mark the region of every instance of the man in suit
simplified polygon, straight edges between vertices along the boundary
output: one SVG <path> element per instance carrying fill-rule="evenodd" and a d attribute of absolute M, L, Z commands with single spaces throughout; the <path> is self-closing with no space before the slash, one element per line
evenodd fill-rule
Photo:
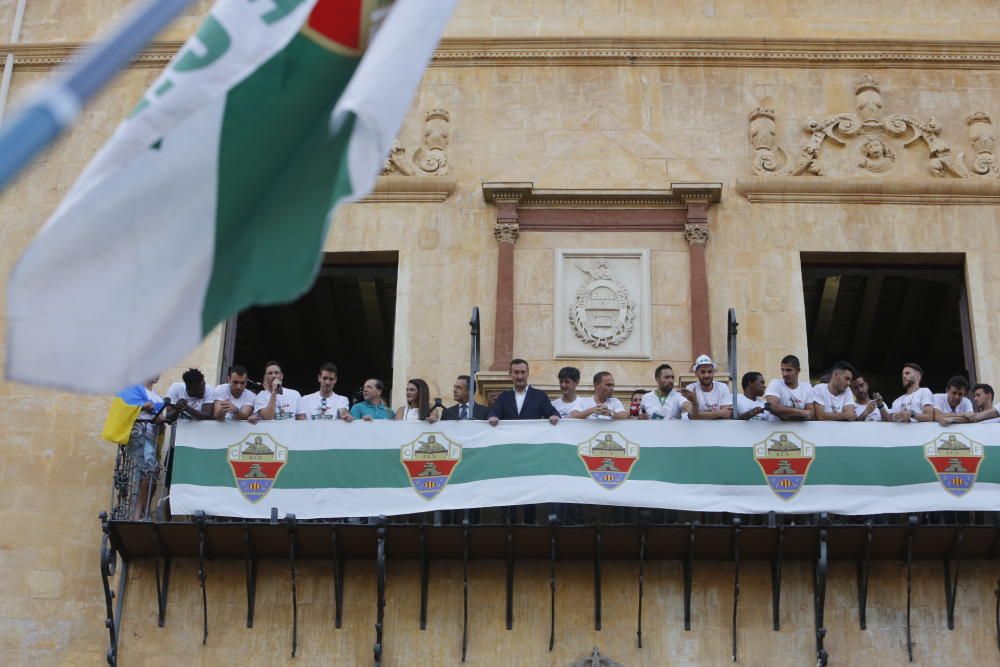
<path fill-rule="evenodd" d="M 458 404 L 444 409 L 442 413 L 442 420 L 486 420 L 489 416 L 489 409 L 485 406 L 474 402 L 470 403 L 469 389 L 470 381 L 470 375 L 459 375 L 453 386 L 453 398 Z"/>
<path fill-rule="evenodd" d="M 510 362 L 509 372 L 514 388 L 501 393 L 489 412 L 489 422 L 493 427 L 502 419 L 518 420 L 531 419 L 543 419 L 548 418 L 551 424 L 556 425 L 559 420 L 559 414 L 553 406 L 546 393 L 528 385 L 529 365 L 524 359 L 515 359 Z"/>

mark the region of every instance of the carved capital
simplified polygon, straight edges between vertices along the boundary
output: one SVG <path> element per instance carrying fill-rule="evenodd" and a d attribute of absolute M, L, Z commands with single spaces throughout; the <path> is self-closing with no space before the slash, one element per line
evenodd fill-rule
<path fill-rule="evenodd" d="M 498 243 L 508 243 L 515 244 L 519 238 L 519 225 L 515 223 L 497 222 L 494 227 L 494 237 Z"/>
<path fill-rule="evenodd" d="M 710 237 L 709 227 L 707 223 L 699 222 L 694 223 L 689 223 L 685 224 L 684 239 L 690 246 L 700 245 L 705 247 Z"/>

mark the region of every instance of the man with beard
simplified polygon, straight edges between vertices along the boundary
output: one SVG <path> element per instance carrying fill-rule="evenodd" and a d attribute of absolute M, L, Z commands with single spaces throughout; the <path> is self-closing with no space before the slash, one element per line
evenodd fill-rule
<path fill-rule="evenodd" d="M 695 361 L 692 370 L 697 375 L 698 381 L 688 385 L 682 394 L 692 405 L 690 419 L 730 419 L 732 415 L 732 409 L 733 403 L 731 391 L 725 383 L 714 381 L 716 365 L 708 355 L 701 355 Z"/>
<path fill-rule="evenodd" d="M 923 371 L 922 367 L 913 362 L 908 362 L 903 365 L 901 377 L 905 393 L 894 401 L 890 410 L 893 421 L 901 423 L 916 422 L 927 422 L 933 420 L 933 396 L 929 388 L 920 387 Z"/>
<path fill-rule="evenodd" d="M 799 382 L 800 364 L 798 357 L 791 355 L 786 355 L 780 362 L 781 378 L 776 378 L 770 381 L 765 391 L 765 399 L 771 406 L 771 410 L 775 417 L 784 421 L 799 421 L 812 419 L 814 415 L 812 406 L 814 401 L 813 390 L 807 382 Z"/>
<path fill-rule="evenodd" d="M 855 411 L 851 402 L 852 397 L 849 388 L 855 374 L 854 366 L 844 361 L 838 361 L 832 367 L 829 381 L 825 384 L 819 384 L 813 387 L 813 406 L 815 419 L 819 421 L 855 421 L 856 417 Z"/>
<path fill-rule="evenodd" d="M 254 424 L 259 420 L 278 420 L 295 419 L 300 410 L 299 403 L 302 395 L 296 390 L 283 387 L 283 373 L 280 363 L 276 361 L 269 361 L 265 364 L 264 387 L 255 399 L 254 408 L 254 414 L 247 420 Z"/>
<path fill-rule="evenodd" d="M 639 419 L 658 419 L 677 420 L 682 418 L 682 414 L 690 414 L 693 408 L 691 403 L 678 392 L 674 390 L 675 375 L 671 366 L 667 364 L 660 364 L 653 373 L 658 388 L 645 394 L 640 401 L 640 410 Z"/>
<path fill-rule="evenodd" d="M 491 426 L 496 426 L 500 420 L 513 419 L 517 420 L 532 419 L 548 419 L 552 425 L 556 425 L 561 418 L 544 391 L 532 387 L 528 384 L 529 368 L 528 362 L 523 359 L 518 358 L 511 361 L 509 365 L 509 372 L 513 388 L 500 393 L 490 411 L 488 420 Z"/>
<path fill-rule="evenodd" d="M 218 385 L 214 390 L 215 400 L 213 418 L 220 421 L 247 420 L 252 413 L 256 396 L 253 392 L 246 388 L 248 379 L 248 371 L 243 365 L 233 365 L 230 370 L 227 383 Z"/>
<path fill-rule="evenodd" d="M 891 417 L 880 394 L 876 393 L 869 395 L 870 386 L 863 375 L 858 374 L 851 384 L 851 389 L 854 399 L 852 403 L 856 417 L 856 421 L 891 421 Z"/>

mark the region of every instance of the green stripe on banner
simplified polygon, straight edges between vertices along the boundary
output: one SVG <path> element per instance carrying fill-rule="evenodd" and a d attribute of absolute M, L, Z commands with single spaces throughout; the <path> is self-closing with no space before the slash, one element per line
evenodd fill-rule
<path fill-rule="evenodd" d="M 201 313 L 204 333 L 250 304 L 269 304 L 293 299 L 309 286 L 318 267 L 328 216 L 337 200 L 351 192 L 347 162 L 347 143 L 353 127 L 353 117 L 332 137 L 328 125 L 334 106 L 350 79 L 360 59 L 336 54 L 300 33 L 284 49 L 228 93 L 219 146 L 218 198 L 213 269 Z"/>
<path fill-rule="evenodd" d="M 287 464 L 281 470 L 275 487 L 289 489 L 322 488 L 399 488 L 411 485 L 395 449 L 351 450 L 326 450 L 290 451 Z M 922 447 L 818 447 L 806 480 L 806 485 L 851 485 L 897 486 L 938 482 L 924 455 Z M 750 447 L 695 447 L 644 448 L 628 479 L 683 484 L 708 484 L 728 486 L 760 485 L 766 483 Z M 464 450 L 462 462 L 457 466 L 449 483 L 459 484 L 491 479 L 553 475 L 588 477 L 574 445 L 551 443 L 547 444 L 507 444 Z M 193 485 L 233 487 L 236 483 L 224 449 L 207 450 L 179 446 L 175 454 L 173 482 Z M 977 478 L 981 482 L 1000 483 L 1000 452 L 997 447 L 988 447 Z"/>

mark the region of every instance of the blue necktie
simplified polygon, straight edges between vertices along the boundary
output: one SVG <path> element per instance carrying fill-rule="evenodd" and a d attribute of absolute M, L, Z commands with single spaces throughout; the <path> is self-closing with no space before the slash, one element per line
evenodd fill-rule
<path fill-rule="evenodd" d="M 468 410 L 467 405 L 464 404 L 460 406 L 459 420 L 464 420 L 468 419 Z"/>

